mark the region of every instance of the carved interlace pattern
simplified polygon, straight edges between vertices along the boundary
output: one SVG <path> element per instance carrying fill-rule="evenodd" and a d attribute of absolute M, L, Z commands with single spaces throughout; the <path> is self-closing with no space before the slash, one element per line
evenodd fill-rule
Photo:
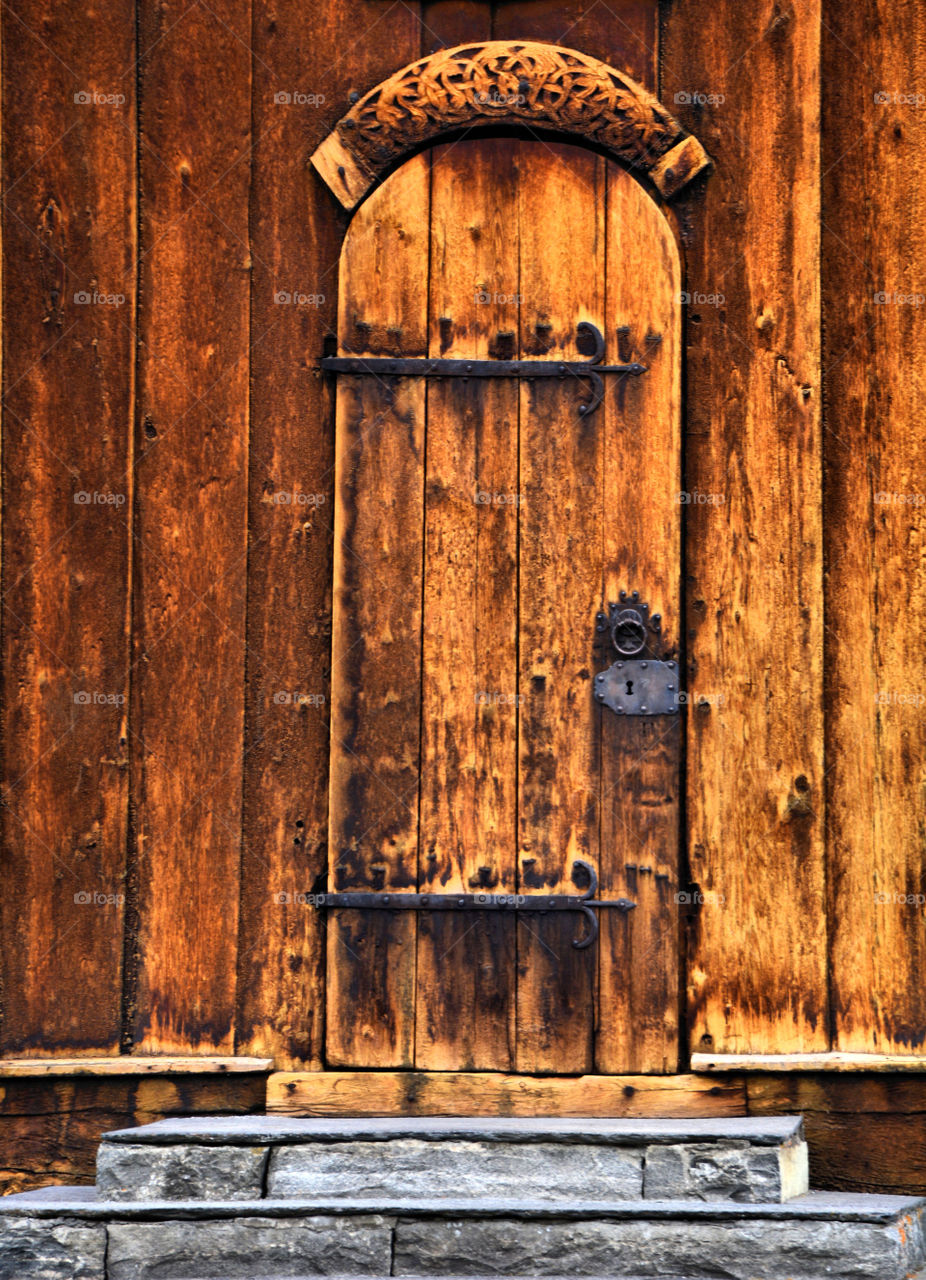
<path fill-rule="evenodd" d="M 637 166 L 647 169 L 684 134 L 679 124 L 653 96 L 612 67 L 576 51 L 539 43 L 493 41 L 440 51 L 407 66 L 359 100 L 337 127 L 343 143 L 363 167 L 373 172 L 401 154 L 460 124 L 528 124 L 579 134 Z"/>

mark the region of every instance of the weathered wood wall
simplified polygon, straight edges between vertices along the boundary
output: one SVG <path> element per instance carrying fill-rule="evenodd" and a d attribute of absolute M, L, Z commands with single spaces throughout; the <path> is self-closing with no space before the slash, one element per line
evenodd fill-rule
<path fill-rule="evenodd" d="M 655 90 L 716 159 L 678 208 L 688 268 L 685 490 L 719 500 L 688 504 L 685 562 L 689 684 L 706 708 L 688 713 L 688 872 L 706 900 L 692 915 L 687 959 L 691 1047 L 725 1051 L 920 1050 L 924 1036 L 924 732 L 922 673 L 926 483 L 921 435 L 924 241 L 917 206 L 926 151 L 921 97 L 924 14 L 915 2 L 700 4 L 623 0 L 604 6 L 542 0 L 319 3 L 314 10 L 283 0 L 269 13 L 242 0 L 210 6 L 104 0 L 90 12 L 20 0 L 3 10 L 2 746 L 2 1053 L 235 1052 L 273 1055 L 279 1066 L 322 1066 L 324 946 L 315 915 L 284 897 L 308 889 L 326 867 L 334 405 L 314 363 L 336 321 L 338 251 L 347 220 L 306 160 L 349 100 L 422 52 L 466 40 L 520 36 L 569 44 L 617 64 Z"/>

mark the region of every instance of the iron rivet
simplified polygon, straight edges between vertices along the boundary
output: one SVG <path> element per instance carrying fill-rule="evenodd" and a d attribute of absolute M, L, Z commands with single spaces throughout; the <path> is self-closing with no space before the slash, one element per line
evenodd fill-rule
<path fill-rule="evenodd" d="M 643 661 L 641 665 L 644 669 L 648 666 L 647 662 Z"/>
<path fill-rule="evenodd" d="M 644 704 L 642 707 L 641 705 L 641 710 L 642 714 L 647 712 L 647 708 Z"/>
<path fill-rule="evenodd" d="M 669 668 L 674 669 L 675 665 L 675 661 L 669 661 L 667 664 Z"/>
<path fill-rule="evenodd" d="M 672 685 L 667 685 L 666 687 L 667 691 L 672 691 L 674 690 L 674 686 Z"/>
<path fill-rule="evenodd" d="M 617 714 L 622 714 L 625 712 L 624 711 L 623 707 L 619 707 L 615 710 L 617 710 Z"/>
<path fill-rule="evenodd" d="M 389 902 L 390 898 L 389 894 L 384 894 L 382 898 L 383 903 L 385 904 Z"/>
<path fill-rule="evenodd" d="M 461 907 L 465 906 L 465 898 L 461 897 L 458 901 L 458 905 Z"/>

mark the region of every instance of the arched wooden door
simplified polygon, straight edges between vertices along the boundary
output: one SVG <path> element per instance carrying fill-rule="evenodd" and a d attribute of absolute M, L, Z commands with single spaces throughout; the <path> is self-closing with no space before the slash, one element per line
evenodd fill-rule
<path fill-rule="evenodd" d="M 581 858 L 597 869 L 601 897 L 636 901 L 634 911 L 602 910 L 599 941 L 585 950 L 572 946 L 583 920 L 578 914 L 334 909 L 328 911 L 327 1056 L 331 1065 L 565 1073 L 676 1070 L 679 992 L 678 862 L 679 728 L 677 716 L 619 716 L 594 700 L 595 674 L 613 659 L 596 648 L 596 614 L 623 590 L 640 590 L 671 649 L 679 634 L 680 450 L 679 256 L 667 218 L 634 178 L 611 161 L 572 145 L 486 137 L 439 146 L 408 161 L 376 190 L 353 218 L 340 259 L 340 355 L 576 361 L 578 323 L 593 323 L 605 337 L 607 363 L 638 359 L 647 369 L 640 377 L 605 375 L 604 401 L 593 414 L 578 412 L 589 390 L 584 379 L 340 376 L 337 395 L 329 890 L 387 893 L 577 894 L 572 865 Z"/>

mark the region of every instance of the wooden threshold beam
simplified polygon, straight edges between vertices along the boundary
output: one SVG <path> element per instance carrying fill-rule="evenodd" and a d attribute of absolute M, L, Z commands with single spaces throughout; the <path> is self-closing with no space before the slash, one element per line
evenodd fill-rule
<path fill-rule="evenodd" d="M 112 1076 L 220 1074 L 265 1073 L 273 1071 L 273 1058 L 197 1056 L 126 1056 L 83 1058 L 0 1059 L 0 1078 L 83 1076 Z"/>
<path fill-rule="evenodd" d="M 715 1074 L 720 1073 L 763 1072 L 767 1073 L 798 1072 L 926 1072 L 926 1056 L 845 1052 L 832 1051 L 820 1053 L 771 1055 L 759 1054 L 727 1054 L 721 1055 L 691 1054 L 692 1072 Z"/>
<path fill-rule="evenodd" d="M 468 1072 L 332 1071 L 324 1072 L 274 1072 L 267 1080 L 267 1112 L 311 1116 L 370 1116 L 385 1115 L 645 1117 L 737 1116 L 746 1114 L 745 1081 L 728 1077 L 721 1080 L 691 1075 L 658 1076 L 652 1075 L 551 1077 Z"/>

